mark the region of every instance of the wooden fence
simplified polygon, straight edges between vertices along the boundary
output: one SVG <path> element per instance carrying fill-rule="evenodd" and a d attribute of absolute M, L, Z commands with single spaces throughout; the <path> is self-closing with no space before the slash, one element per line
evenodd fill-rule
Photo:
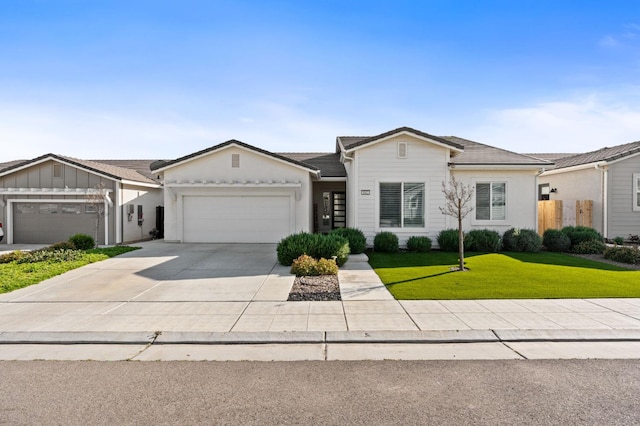
<path fill-rule="evenodd" d="M 543 236 L 544 231 L 548 229 L 560 229 L 566 226 L 583 226 L 592 227 L 593 200 L 582 200 L 570 201 L 565 203 L 561 200 L 547 200 L 545 201 L 538 201 L 538 233 Z"/>

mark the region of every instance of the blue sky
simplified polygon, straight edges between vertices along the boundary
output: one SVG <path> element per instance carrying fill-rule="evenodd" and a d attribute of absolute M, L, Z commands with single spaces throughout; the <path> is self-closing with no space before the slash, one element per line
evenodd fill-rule
<path fill-rule="evenodd" d="M 175 158 L 233 138 L 273 151 L 332 151 L 337 135 L 374 135 L 403 125 L 437 135 L 455 135 L 519 152 L 580 152 L 640 140 L 640 4 L 636 1 L 490 1 L 359 1 L 355 0 L 279 1 L 108 1 L 4 0 L 0 22 L 0 161 L 29 158 L 50 152 L 84 158 Z"/>

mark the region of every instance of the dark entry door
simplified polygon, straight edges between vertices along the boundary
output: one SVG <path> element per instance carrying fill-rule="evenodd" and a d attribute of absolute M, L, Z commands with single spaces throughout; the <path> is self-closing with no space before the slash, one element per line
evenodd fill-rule
<path fill-rule="evenodd" d="M 332 192 L 332 228 L 342 228 L 346 227 L 346 192 Z"/>

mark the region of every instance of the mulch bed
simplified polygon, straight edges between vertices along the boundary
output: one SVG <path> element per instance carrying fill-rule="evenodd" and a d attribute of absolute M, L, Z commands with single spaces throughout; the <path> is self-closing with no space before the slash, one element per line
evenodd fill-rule
<path fill-rule="evenodd" d="M 339 283 L 337 275 L 324 275 L 322 276 L 310 276 L 296 277 L 288 298 L 288 301 L 341 301 Z"/>

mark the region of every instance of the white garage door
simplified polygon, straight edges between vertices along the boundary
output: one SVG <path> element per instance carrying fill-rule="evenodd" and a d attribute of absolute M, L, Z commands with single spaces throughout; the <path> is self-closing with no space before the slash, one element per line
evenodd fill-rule
<path fill-rule="evenodd" d="M 291 220 L 290 197 L 286 196 L 184 196 L 183 201 L 183 241 L 188 242 L 228 242 L 251 243 L 274 243 L 291 233 Z"/>

